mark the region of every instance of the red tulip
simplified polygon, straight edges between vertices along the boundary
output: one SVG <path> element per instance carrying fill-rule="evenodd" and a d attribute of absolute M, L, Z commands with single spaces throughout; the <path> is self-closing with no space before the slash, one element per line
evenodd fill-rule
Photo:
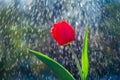
<path fill-rule="evenodd" d="M 52 35 L 54 39 L 58 42 L 58 44 L 63 46 L 68 44 L 72 42 L 73 40 L 74 42 L 75 36 L 75 31 L 72 27 L 72 26 L 67 23 L 67 22 L 63 20 L 64 21 L 59 22 L 56 24 L 54 24 L 52 29 L 51 30 Z"/>

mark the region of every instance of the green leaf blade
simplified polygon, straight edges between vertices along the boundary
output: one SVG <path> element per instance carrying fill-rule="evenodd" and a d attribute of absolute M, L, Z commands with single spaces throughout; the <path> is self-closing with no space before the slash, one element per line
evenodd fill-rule
<path fill-rule="evenodd" d="M 44 63 L 56 73 L 56 74 L 60 79 L 61 80 L 75 80 L 71 73 L 60 64 L 56 61 L 49 57 L 39 52 L 32 50 L 29 49 L 29 53 L 30 52 L 34 55 L 40 60 Z"/>
<path fill-rule="evenodd" d="M 82 52 L 82 66 L 83 76 L 84 80 L 86 80 L 88 76 L 89 63 L 88 56 L 88 24 L 86 27 L 86 32 L 84 40 L 84 46 Z"/>

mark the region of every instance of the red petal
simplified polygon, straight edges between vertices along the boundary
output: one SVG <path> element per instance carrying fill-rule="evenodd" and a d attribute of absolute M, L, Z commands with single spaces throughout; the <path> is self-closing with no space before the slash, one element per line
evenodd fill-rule
<path fill-rule="evenodd" d="M 73 26 L 70 26 L 67 22 L 63 21 L 61 22 L 57 23 L 59 24 L 54 24 L 52 29 L 51 30 L 53 38 L 57 41 L 59 45 L 64 45 L 72 41 L 74 41 L 75 31 L 72 27 Z"/>

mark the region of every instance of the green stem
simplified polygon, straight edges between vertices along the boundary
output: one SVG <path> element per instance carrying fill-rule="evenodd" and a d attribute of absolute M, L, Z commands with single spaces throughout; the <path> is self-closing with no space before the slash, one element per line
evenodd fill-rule
<path fill-rule="evenodd" d="M 82 76 L 82 69 L 80 65 L 79 61 L 76 55 L 71 46 L 70 45 L 70 50 L 75 60 L 76 65 L 79 71 L 79 72 L 81 79 L 82 80 L 84 80 Z"/>

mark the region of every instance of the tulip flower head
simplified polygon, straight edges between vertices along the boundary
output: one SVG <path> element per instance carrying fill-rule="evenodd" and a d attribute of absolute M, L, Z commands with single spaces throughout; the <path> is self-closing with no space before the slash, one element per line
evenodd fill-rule
<path fill-rule="evenodd" d="M 68 44 L 74 41 L 75 37 L 75 32 L 74 28 L 65 21 L 64 20 L 60 22 L 58 22 L 58 23 L 53 25 L 52 29 L 51 27 L 51 32 L 53 37 L 56 41 L 56 43 L 57 41 L 59 45 L 63 46 Z"/>

